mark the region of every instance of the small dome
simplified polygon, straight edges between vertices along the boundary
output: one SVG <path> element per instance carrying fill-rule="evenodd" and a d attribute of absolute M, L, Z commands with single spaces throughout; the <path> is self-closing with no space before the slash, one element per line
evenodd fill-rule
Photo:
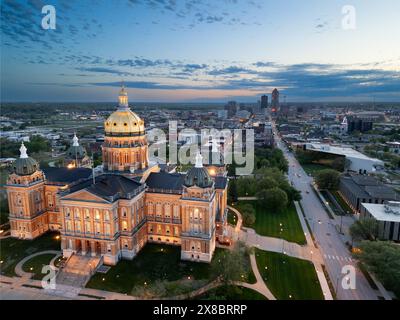
<path fill-rule="evenodd" d="M 197 186 L 201 188 L 207 188 L 212 186 L 213 182 L 213 181 L 210 176 L 207 169 L 203 167 L 202 162 L 202 157 L 199 152 L 196 157 L 196 163 L 194 167 L 192 167 L 186 175 L 184 179 L 184 185 L 188 187 L 195 186 Z"/>
<path fill-rule="evenodd" d="M 84 147 L 79 145 L 79 141 L 75 133 L 74 136 L 72 140 L 73 142 L 72 146 L 68 149 L 66 153 L 68 158 L 73 159 L 82 159 L 87 155 L 86 150 Z"/>
<path fill-rule="evenodd" d="M 83 159 L 87 154 L 85 148 L 79 145 L 80 146 L 71 146 L 67 151 L 67 157 L 71 159 L 76 159 L 74 158 Z"/>
<path fill-rule="evenodd" d="M 36 160 L 32 158 L 27 155 L 27 150 L 23 142 L 22 142 L 20 150 L 21 154 L 19 158 L 13 163 L 13 172 L 19 175 L 30 175 L 37 171 L 39 168 L 39 166 Z"/>

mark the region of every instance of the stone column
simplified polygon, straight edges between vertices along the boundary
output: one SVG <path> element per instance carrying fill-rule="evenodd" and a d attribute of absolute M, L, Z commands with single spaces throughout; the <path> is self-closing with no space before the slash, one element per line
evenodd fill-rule
<path fill-rule="evenodd" d="M 95 241 L 92 241 L 90 242 L 91 246 L 91 256 L 96 256 L 96 248 Z"/>

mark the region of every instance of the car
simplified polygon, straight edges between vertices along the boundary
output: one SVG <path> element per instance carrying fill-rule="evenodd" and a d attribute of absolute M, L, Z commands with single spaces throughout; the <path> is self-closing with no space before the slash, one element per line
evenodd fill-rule
<path fill-rule="evenodd" d="M 309 194 L 309 191 L 307 189 L 306 194 Z"/>

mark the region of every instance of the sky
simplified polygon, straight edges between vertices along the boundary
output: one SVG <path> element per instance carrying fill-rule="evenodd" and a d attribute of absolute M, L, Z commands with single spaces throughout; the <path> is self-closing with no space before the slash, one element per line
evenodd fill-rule
<path fill-rule="evenodd" d="M 127 88 L 130 101 L 145 102 L 223 102 L 234 99 L 245 102 L 256 102 L 261 94 L 269 94 L 276 87 L 288 101 L 400 101 L 400 0 L 303 0 L 107 0 L 1 0 L 1 102 L 115 102 L 122 80 Z M 43 5 L 53 5 L 56 11 L 55 29 L 43 29 Z M 349 12 L 345 5 L 352 5 Z"/>

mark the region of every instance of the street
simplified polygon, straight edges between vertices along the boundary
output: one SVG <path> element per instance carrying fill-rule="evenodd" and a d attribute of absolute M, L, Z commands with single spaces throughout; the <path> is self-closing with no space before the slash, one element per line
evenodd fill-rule
<path fill-rule="evenodd" d="M 278 134 L 274 122 L 273 128 L 277 145 L 283 152 L 289 163 L 289 167 L 288 178 L 295 188 L 301 191 L 302 197 L 301 203 L 309 225 L 313 233 L 322 256 L 331 281 L 336 291 L 337 299 L 342 300 L 377 300 L 377 292 L 373 290 L 362 273 L 356 268 L 356 289 L 345 289 L 341 286 L 342 278 L 348 276 L 342 273 L 342 268 L 347 265 L 357 266 L 349 251 L 343 242 L 334 225 L 334 220 L 329 218 L 318 198 L 312 190 L 311 183 L 313 182 L 313 178 L 307 175 L 292 153 L 288 151 Z"/>

